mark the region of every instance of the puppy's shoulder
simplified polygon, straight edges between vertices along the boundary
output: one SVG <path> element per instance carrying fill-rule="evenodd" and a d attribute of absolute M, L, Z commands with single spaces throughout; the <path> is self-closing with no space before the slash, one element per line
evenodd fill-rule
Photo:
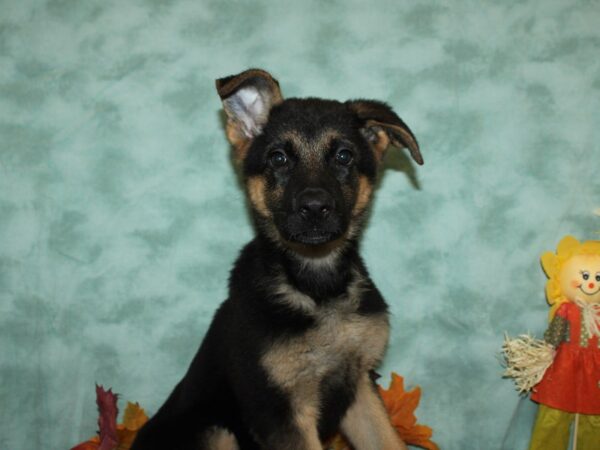
<path fill-rule="evenodd" d="M 368 277 L 365 282 L 366 287 L 360 294 L 357 310 L 357 313 L 364 315 L 371 315 L 384 314 L 388 312 L 388 306 L 380 292 L 374 284 Z"/>

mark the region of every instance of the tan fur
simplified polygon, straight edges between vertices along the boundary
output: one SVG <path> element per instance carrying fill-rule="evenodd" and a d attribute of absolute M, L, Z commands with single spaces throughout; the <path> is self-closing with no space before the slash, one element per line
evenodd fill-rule
<path fill-rule="evenodd" d="M 390 126 L 389 128 L 402 137 L 402 141 L 396 140 L 398 139 L 393 139 L 392 142 L 395 146 L 400 148 L 407 147 L 414 158 L 416 160 L 421 157 L 420 150 L 418 145 L 413 136 L 403 128 L 398 126 Z"/>
<path fill-rule="evenodd" d="M 308 143 L 303 134 L 298 131 L 294 130 L 290 130 L 281 134 L 281 140 L 289 142 L 294 148 L 299 149 L 306 147 Z"/>
<path fill-rule="evenodd" d="M 275 344 L 261 357 L 261 362 L 267 371 L 271 380 L 290 396 L 297 423 L 307 426 L 311 433 L 316 433 L 317 416 L 313 421 L 306 418 L 307 411 L 318 411 L 319 399 L 319 388 L 323 378 L 337 370 L 346 369 L 345 364 L 349 361 L 353 362 L 359 372 L 366 373 L 377 365 L 383 356 L 388 339 L 389 327 L 386 314 L 371 316 L 360 315 L 356 312 L 363 289 L 363 280 L 356 276 L 354 282 L 350 284 L 347 294 L 339 298 L 331 300 L 329 306 L 313 307 L 312 313 L 317 325 L 303 334 Z M 293 304 L 301 294 L 296 293 L 290 285 L 286 290 L 286 295 L 294 297 L 287 300 Z"/>
<path fill-rule="evenodd" d="M 284 275 L 278 275 L 272 279 L 270 286 L 272 290 L 278 297 L 280 303 L 302 311 L 316 318 L 319 314 L 323 315 L 332 314 L 336 311 L 331 312 L 327 309 L 319 309 L 315 301 L 309 296 L 299 291 L 291 286 Z M 335 300 L 339 303 L 348 302 L 348 304 L 334 305 L 333 309 L 348 313 L 355 311 L 359 303 L 359 299 L 365 289 L 364 284 L 364 280 L 355 272 L 355 279 L 347 287 L 347 295 Z"/>
<path fill-rule="evenodd" d="M 204 438 L 205 445 L 201 448 L 206 448 L 210 450 L 239 450 L 239 447 L 237 441 L 233 435 L 225 429 L 214 427 L 207 432 Z"/>
<path fill-rule="evenodd" d="M 418 164 L 423 165 L 423 160 L 418 143 L 406 125 L 391 111 L 385 111 L 385 107 L 369 101 L 358 101 L 349 102 L 349 107 L 357 114 L 360 119 L 365 120 L 364 130 L 367 131 L 366 135 L 377 156 L 382 157 L 390 143 L 399 148 L 407 147 L 412 157 Z"/>
<path fill-rule="evenodd" d="M 362 450 L 406 450 L 407 448 L 391 424 L 383 403 L 374 388 L 368 374 L 364 374 L 358 382 L 355 401 L 346 413 L 341 424 L 342 433 L 348 438 L 354 448 Z"/>
<path fill-rule="evenodd" d="M 323 154 L 329 150 L 332 144 L 332 141 L 337 138 L 339 139 L 340 135 L 336 130 L 330 129 L 324 129 L 311 143 L 307 153 L 306 151 L 307 161 L 307 166 L 314 168 L 315 172 L 320 171 L 323 165 Z"/>
<path fill-rule="evenodd" d="M 305 440 L 302 450 L 322 450 L 323 448 L 319 438 L 317 430 L 318 416 L 318 410 L 316 406 L 307 402 L 301 402 L 295 406 L 295 421 L 299 431 Z"/>
<path fill-rule="evenodd" d="M 289 284 L 284 276 L 282 275 L 275 277 L 271 289 L 278 297 L 280 303 L 294 309 L 300 310 L 311 315 L 315 313 L 316 309 L 316 305 L 314 301 L 311 297 L 295 289 Z"/>
<path fill-rule="evenodd" d="M 347 244 L 346 237 L 343 236 L 333 241 L 317 246 L 311 246 L 289 241 L 284 241 L 286 247 L 292 250 L 304 266 L 312 265 L 324 269 L 334 265 L 341 251 Z"/>
<path fill-rule="evenodd" d="M 408 148 L 413 159 L 419 164 L 423 164 L 423 160 L 419 146 L 414 137 L 404 128 L 400 126 L 386 123 L 379 122 L 374 120 L 369 120 L 365 125 L 377 134 L 377 140 L 371 144 L 380 162 L 383 157 L 388 146 L 391 144 L 399 148 Z M 397 139 L 397 135 L 401 136 L 401 140 Z"/>
<path fill-rule="evenodd" d="M 217 91 L 223 102 L 224 110 L 228 118 L 226 129 L 226 133 L 229 141 L 235 149 L 235 157 L 236 161 L 241 162 L 246 154 L 253 138 L 252 133 L 258 133 L 267 121 L 269 113 L 272 107 L 281 103 L 283 99 L 277 80 L 272 77 L 268 72 L 260 69 L 252 69 L 243 72 L 234 77 L 229 77 L 216 80 L 216 85 Z M 256 129 L 244 131 L 244 125 L 237 120 L 235 110 L 232 110 L 228 100 L 230 96 L 236 93 L 245 83 L 250 83 L 254 84 L 265 106 L 263 113 L 255 117 Z"/>
<path fill-rule="evenodd" d="M 390 143 L 390 140 L 387 134 L 382 128 L 377 128 L 374 130 L 377 137 L 377 139 L 372 145 L 374 152 L 378 162 L 381 162 L 386 151 Z"/>
<path fill-rule="evenodd" d="M 331 305 L 319 307 L 315 311 L 316 325 L 303 334 L 273 346 L 262 358 L 262 364 L 267 369 L 271 379 L 284 390 L 291 392 L 298 386 L 305 386 L 312 383 L 319 383 L 323 376 L 339 367 L 344 361 L 356 361 L 358 366 L 367 371 L 376 367 L 385 351 L 389 330 L 386 314 L 371 316 L 360 315 L 356 312 L 362 288 L 360 282 L 353 282 L 348 290 L 348 295 L 331 301 Z"/>
<path fill-rule="evenodd" d="M 228 119 L 226 127 L 226 135 L 228 140 L 234 149 L 234 157 L 237 164 L 241 163 L 246 156 L 251 142 L 246 137 L 240 129 L 239 125 L 234 120 Z"/>
<path fill-rule="evenodd" d="M 288 141 L 296 149 L 305 163 L 306 167 L 315 169 L 315 174 L 322 166 L 323 155 L 330 147 L 333 140 L 340 137 L 339 132 L 333 129 L 325 129 L 312 139 L 307 140 L 305 135 L 294 131 L 288 131 L 282 135 L 282 139 Z"/>
<path fill-rule="evenodd" d="M 359 178 L 359 182 L 357 198 L 351 215 L 355 216 L 363 212 L 369 204 L 373 190 L 372 184 L 371 184 L 366 176 L 362 175 Z"/>
<path fill-rule="evenodd" d="M 266 184 L 265 179 L 259 176 L 255 176 L 249 178 L 246 182 L 248 196 L 255 210 L 259 212 L 263 216 L 268 218 L 272 217 L 271 211 L 269 209 L 266 203 Z"/>

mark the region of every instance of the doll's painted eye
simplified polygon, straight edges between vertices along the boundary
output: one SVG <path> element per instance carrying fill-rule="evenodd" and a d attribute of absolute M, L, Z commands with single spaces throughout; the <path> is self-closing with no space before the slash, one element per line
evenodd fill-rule
<path fill-rule="evenodd" d="M 583 280 L 587 281 L 589 278 L 589 273 L 587 272 L 582 272 L 582 276 Z"/>
<path fill-rule="evenodd" d="M 595 277 L 595 280 L 598 282 L 600 282 L 600 273 L 597 273 Z"/>

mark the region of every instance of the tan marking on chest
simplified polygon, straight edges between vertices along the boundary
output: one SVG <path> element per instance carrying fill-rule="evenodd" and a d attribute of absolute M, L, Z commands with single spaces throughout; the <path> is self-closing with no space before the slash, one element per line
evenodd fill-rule
<path fill-rule="evenodd" d="M 273 345 L 263 357 L 261 362 L 267 371 L 271 381 L 288 394 L 294 415 L 299 425 L 313 424 L 309 426 L 316 430 L 320 400 L 319 391 L 323 379 L 336 371 L 347 371 L 349 366 L 361 373 L 376 367 L 383 356 L 388 339 L 389 327 L 386 314 L 366 317 L 353 313 L 333 311 L 318 315 L 317 325 L 304 334 Z M 306 411 L 315 412 L 306 418 Z"/>
<path fill-rule="evenodd" d="M 365 288 L 363 276 L 355 272 L 353 281 L 349 284 L 346 294 L 330 301 L 326 306 L 319 306 L 311 299 L 280 279 L 278 285 L 278 292 L 281 301 L 294 308 L 300 310 L 314 318 L 315 324 L 303 334 L 274 342 L 261 358 L 261 362 L 272 382 L 288 394 L 296 418 L 299 424 L 314 423 L 318 422 L 319 401 L 319 390 L 323 379 L 340 371 L 353 371 L 366 373 L 377 366 L 384 354 L 389 334 L 388 313 L 367 316 L 356 313 Z"/>
<path fill-rule="evenodd" d="M 389 327 L 386 313 L 367 317 L 353 312 L 341 311 L 335 310 L 319 312 L 316 325 L 303 334 L 275 344 L 266 352 L 262 359 L 262 363 L 273 382 L 286 391 L 296 393 L 306 390 L 305 395 L 315 395 L 322 379 L 329 373 L 342 368 L 349 362 L 354 366 L 366 371 L 374 368 L 380 361 L 385 351 L 389 333 Z"/>

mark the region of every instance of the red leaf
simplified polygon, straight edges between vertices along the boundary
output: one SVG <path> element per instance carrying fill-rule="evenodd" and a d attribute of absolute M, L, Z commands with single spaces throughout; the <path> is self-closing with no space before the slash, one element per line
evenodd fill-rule
<path fill-rule="evenodd" d="M 113 393 L 111 389 L 107 391 L 101 386 L 96 385 L 97 402 L 99 413 L 99 417 L 98 422 L 99 428 L 100 444 L 97 450 L 115 450 L 118 444 L 117 427 L 117 419 L 118 411 L 117 402 L 118 396 Z"/>

